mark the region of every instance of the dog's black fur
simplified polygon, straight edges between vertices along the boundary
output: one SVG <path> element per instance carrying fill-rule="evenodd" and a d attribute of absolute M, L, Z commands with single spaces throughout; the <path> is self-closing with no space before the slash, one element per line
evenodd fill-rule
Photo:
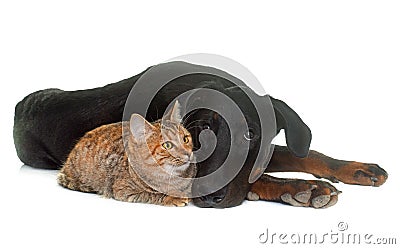
<path fill-rule="evenodd" d="M 130 91 L 139 78 L 145 73 L 153 68 L 150 67 L 143 72 L 125 80 L 99 88 L 77 91 L 64 91 L 57 89 L 47 89 L 30 94 L 17 104 L 15 111 L 14 128 L 14 140 L 18 156 L 22 162 L 33 167 L 49 169 L 58 169 L 65 160 L 69 152 L 80 137 L 86 132 L 104 124 L 121 121 L 126 100 Z M 221 208 L 239 205 L 245 199 L 250 187 L 248 179 L 258 153 L 261 139 L 259 118 L 252 102 L 242 89 L 246 84 L 226 73 L 226 77 L 200 73 L 186 75 L 173 80 L 163 87 L 152 101 L 146 118 L 152 121 L 160 118 L 169 103 L 180 94 L 189 90 L 197 88 L 208 88 L 217 90 L 233 99 L 241 109 L 254 136 L 250 143 L 250 150 L 247 156 L 244 166 L 235 178 L 223 188 L 212 194 L 194 199 L 194 204 L 200 207 L 214 207 Z M 231 144 L 230 133 L 226 121 L 217 113 L 203 108 L 189 113 L 185 121 L 194 139 L 195 148 L 200 146 L 198 136 L 202 129 L 210 129 L 216 134 L 217 142 L 215 150 L 209 158 L 198 165 L 198 176 L 203 176 L 218 169 L 227 156 Z M 271 98 L 276 118 L 277 133 L 284 128 L 289 150 L 298 157 L 303 157 L 307 155 L 311 139 L 311 134 L 310 130 L 293 110 L 282 101 Z M 170 65 L 196 69 L 205 67 L 181 62 L 174 62 Z M 199 193 L 207 190 L 207 185 L 194 184 L 193 190 Z M 267 97 L 259 96 L 250 90 L 251 98 L 260 101 L 267 101 Z M 207 98 L 201 101 L 212 101 Z"/>

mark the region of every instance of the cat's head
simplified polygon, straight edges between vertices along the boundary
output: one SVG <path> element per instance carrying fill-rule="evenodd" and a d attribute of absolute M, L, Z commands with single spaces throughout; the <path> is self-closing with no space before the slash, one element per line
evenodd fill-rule
<path fill-rule="evenodd" d="M 163 166 L 167 165 L 172 166 L 179 166 L 188 164 L 192 156 L 192 138 L 189 132 L 181 124 L 180 104 L 177 100 L 172 108 L 163 116 L 162 120 L 159 120 L 153 123 L 148 122 L 145 118 L 138 114 L 132 114 L 130 121 L 130 130 L 135 142 L 137 143 L 142 159 L 150 163 L 156 161 L 157 165 Z"/>

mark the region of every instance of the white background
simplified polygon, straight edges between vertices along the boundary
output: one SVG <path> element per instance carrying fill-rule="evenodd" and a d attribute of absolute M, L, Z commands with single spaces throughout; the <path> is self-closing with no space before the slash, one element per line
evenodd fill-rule
<path fill-rule="evenodd" d="M 396 86 L 400 83 L 400 7 L 399 1 L 256 1 L 239 4 L 232 1 L 143 1 L 139 4 L 132 1 L 66 1 L 62 3 L 38 1 L 1 1 L 0 8 L 1 45 L 0 49 L 1 115 L 1 201 L 0 248 L 149 248 L 266 248 L 272 245 L 259 244 L 258 236 L 268 228 L 271 232 L 296 232 L 323 233 L 337 230 L 337 222 L 348 222 L 349 232 L 374 234 L 378 237 L 396 237 L 400 244 L 398 207 L 399 175 L 399 91 Z M 141 204 L 122 203 L 92 195 L 69 191 L 57 186 L 54 171 L 20 169 L 22 165 L 16 155 L 12 139 L 13 112 L 15 104 L 32 91 L 53 87 L 70 90 L 91 88 L 118 81 L 136 74 L 150 66 L 180 55 L 200 52 L 220 54 L 232 58 L 249 68 L 263 84 L 268 93 L 287 102 L 311 128 L 313 133 L 312 148 L 337 158 L 378 163 L 389 172 L 389 182 L 378 188 L 335 184 L 342 192 L 336 206 L 322 210 L 292 207 L 268 202 L 246 202 L 241 206 L 223 210 L 198 208 L 191 206 L 184 208 L 170 208 Z M 298 245 L 286 245 L 282 248 L 304 248 Z"/>

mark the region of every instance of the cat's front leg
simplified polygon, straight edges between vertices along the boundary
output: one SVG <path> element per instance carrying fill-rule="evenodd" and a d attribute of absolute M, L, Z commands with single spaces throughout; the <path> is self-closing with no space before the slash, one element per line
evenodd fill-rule
<path fill-rule="evenodd" d="M 169 196 L 160 193 L 140 192 L 135 191 L 129 187 L 114 189 L 114 193 L 113 195 L 114 199 L 121 201 L 128 202 L 141 203 L 145 203 L 161 205 L 166 206 L 174 206 L 181 207 L 185 206 L 189 203 L 190 199 L 188 198 L 181 198 Z"/>

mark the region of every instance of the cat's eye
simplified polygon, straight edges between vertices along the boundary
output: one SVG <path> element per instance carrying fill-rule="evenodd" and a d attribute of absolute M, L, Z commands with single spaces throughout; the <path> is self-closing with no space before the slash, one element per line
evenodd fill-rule
<path fill-rule="evenodd" d="M 252 130 L 248 130 L 244 135 L 244 138 L 249 141 L 253 139 L 254 138 L 254 134 Z"/>
<path fill-rule="evenodd" d="M 188 137 L 187 135 L 183 137 L 184 144 L 185 143 L 189 143 L 189 135 Z"/>
<path fill-rule="evenodd" d="M 173 145 L 171 142 L 167 141 L 168 142 L 164 142 L 162 145 L 163 148 L 167 150 L 172 149 Z"/>

